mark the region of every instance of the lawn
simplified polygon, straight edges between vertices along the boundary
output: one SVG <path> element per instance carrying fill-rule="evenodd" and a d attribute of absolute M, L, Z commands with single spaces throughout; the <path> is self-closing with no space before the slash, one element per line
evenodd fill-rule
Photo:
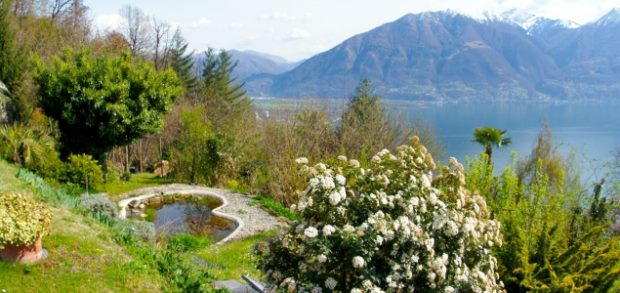
<path fill-rule="evenodd" d="M 35 265 L 12 264 L 0 260 L 0 292 L 53 292 L 92 292 L 95 287 L 97 292 L 158 292 L 162 286 L 163 280 L 157 272 L 150 271 L 132 259 L 126 251 L 114 241 L 111 229 L 91 218 L 76 214 L 64 207 L 52 208 L 53 216 L 50 235 L 43 238 L 43 247 L 49 251 L 48 258 Z M 0 196 L 7 192 L 28 192 L 29 188 L 14 176 L 17 171 L 15 167 L 5 162 L 0 162 Z"/>
<path fill-rule="evenodd" d="M 100 191 L 108 193 L 113 200 L 115 200 L 114 196 L 130 191 L 141 188 L 150 187 L 165 184 L 173 183 L 173 179 L 160 178 L 152 173 L 139 173 L 135 174 L 132 174 L 129 181 L 117 180 L 103 184 L 102 186 L 98 188 Z"/>
<path fill-rule="evenodd" d="M 27 188 L 25 184 L 16 178 L 17 169 L 12 165 L 0 159 L 0 193 L 14 192 L 18 192 L 27 191 Z"/>
<path fill-rule="evenodd" d="M 210 271 L 218 280 L 241 280 L 241 275 L 247 275 L 255 279 L 259 279 L 262 275 L 254 266 L 253 262 L 252 247 L 259 242 L 264 242 L 268 238 L 276 234 L 271 231 L 262 233 L 239 240 L 209 247 L 197 252 L 196 255 L 207 262 L 209 267 L 211 267 Z"/>

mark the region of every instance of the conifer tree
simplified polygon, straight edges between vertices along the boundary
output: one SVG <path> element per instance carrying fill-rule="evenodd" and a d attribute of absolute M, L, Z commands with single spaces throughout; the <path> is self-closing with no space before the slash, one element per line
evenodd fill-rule
<path fill-rule="evenodd" d="M 187 52 L 188 47 L 189 43 L 184 39 L 179 29 L 177 29 L 173 37 L 172 44 L 170 65 L 175 71 L 180 80 L 181 80 L 187 89 L 192 88 L 197 84 L 197 79 L 192 72 L 194 64 L 193 59 L 193 52 Z"/>
<path fill-rule="evenodd" d="M 238 83 L 232 74 L 237 65 L 238 61 L 233 61 L 230 54 L 225 51 L 216 54 L 213 49 L 209 49 L 205 54 L 205 60 L 203 65 L 202 80 L 202 94 L 208 111 L 208 115 L 212 121 L 213 125 L 216 130 L 222 129 L 226 125 L 231 125 L 230 123 L 239 119 L 250 110 L 251 102 L 243 89 L 244 83 Z"/>

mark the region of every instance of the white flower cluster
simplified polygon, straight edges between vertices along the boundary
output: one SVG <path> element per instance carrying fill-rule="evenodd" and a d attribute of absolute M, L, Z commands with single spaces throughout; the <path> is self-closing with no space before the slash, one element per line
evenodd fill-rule
<path fill-rule="evenodd" d="M 398 147 L 395 153 L 383 150 L 372 157 L 369 168 L 362 168 L 359 162 L 341 156 L 335 165 L 318 164 L 312 167 L 305 165 L 309 178 L 308 185 L 295 209 L 304 219 L 293 225 L 288 233 L 270 243 L 268 251 L 262 258 L 262 266 L 275 291 L 292 291 L 319 292 L 330 290 L 355 293 L 368 292 L 421 292 L 432 291 L 455 292 L 504 292 L 503 285 L 498 280 L 497 261 L 491 254 L 493 247 L 501 245 L 500 224 L 490 219 L 484 198 L 465 189 L 462 165 L 453 159 L 437 173 L 432 157 L 414 136 L 411 145 Z M 305 160 L 299 160 L 301 164 L 307 164 Z"/>

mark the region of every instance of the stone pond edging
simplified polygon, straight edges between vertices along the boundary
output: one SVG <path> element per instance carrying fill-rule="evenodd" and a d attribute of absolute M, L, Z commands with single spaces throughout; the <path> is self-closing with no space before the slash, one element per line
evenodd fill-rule
<path fill-rule="evenodd" d="M 277 218 L 250 203 L 251 199 L 249 196 L 236 193 L 226 190 L 194 185 L 176 184 L 170 184 L 161 186 L 139 189 L 122 194 L 118 197 L 125 198 L 118 202 L 120 209 L 119 218 L 126 218 L 129 203 L 135 200 L 140 202 L 144 202 L 149 199 L 156 196 L 180 194 L 185 195 L 211 196 L 220 200 L 222 204 L 211 211 L 214 215 L 231 220 L 238 225 L 233 232 L 215 244 L 221 244 L 234 239 L 238 239 L 255 234 L 259 232 L 275 228 L 284 225 Z"/>

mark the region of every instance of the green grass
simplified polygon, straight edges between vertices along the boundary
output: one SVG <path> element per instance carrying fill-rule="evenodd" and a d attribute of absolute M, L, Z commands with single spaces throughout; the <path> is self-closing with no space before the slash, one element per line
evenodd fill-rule
<path fill-rule="evenodd" d="M 174 182 L 170 179 L 164 178 L 160 178 L 152 173 L 138 173 L 136 174 L 132 174 L 129 181 L 124 181 L 119 179 L 112 182 L 109 182 L 104 184 L 97 189 L 103 192 L 107 192 L 114 200 L 114 195 L 118 195 L 127 192 L 137 189 L 141 188 L 157 186 L 159 185 L 168 184 Z"/>
<path fill-rule="evenodd" d="M 256 279 L 261 277 L 261 273 L 255 268 L 253 262 L 252 247 L 259 242 L 265 242 L 267 238 L 272 237 L 276 233 L 272 231 L 265 232 L 236 241 L 229 242 L 224 244 L 210 247 L 196 252 L 196 255 L 207 262 L 210 267 L 209 271 L 219 280 L 227 280 L 232 279 L 237 280 L 241 280 L 241 275 L 247 275 Z"/>
<path fill-rule="evenodd" d="M 288 219 L 292 221 L 301 220 L 299 215 L 275 200 L 262 196 L 257 196 L 253 198 L 257 202 L 265 209 L 270 213 L 276 216 L 280 216 Z"/>
<path fill-rule="evenodd" d="M 16 178 L 17 170 L 14 166 L 0 159 L 0 193 L 23 192 L 28 190 L 27 186 L 22 182 Z"/>
<path fill-rule="evenodd" d="M 43 237 L 43 247 L 49 251 L 49 257 L 34 265 L 11 264 L 0 260 L 0 292 L 54 292 L 91 292 L 96 288 L 96 292 L 158 292 L 164 282 L 161 275 L 143 267 L 113 240 L 113 233 L 111 229 L 91 218 L 74 213 L 66 207 L 62 206 L 52 209 L 53 213 L 50 235 Z M 16 178 L 17 167 L 0 160 L 0 196 L 7 192 L 34 192 L 31 186 Z"/>
<path fill-rule="evenodd" d="M 159 274 L 142 267 L 131 258 L 122 247 L 113 242 L 112 233 L 109 228 L 89 218 L 74 214 L 64 208 L 53 208 L 52 233 L 43 238 L 43 247 L 49 251 L 48 258 L 34 265 L 13 264 L 6 262 L 0 261 L 0 291 L 4 289 L 10 292 L 91 292 L 96 288 L 96 292 L 158 292 L 162 286 L 163 280 Z"/>

